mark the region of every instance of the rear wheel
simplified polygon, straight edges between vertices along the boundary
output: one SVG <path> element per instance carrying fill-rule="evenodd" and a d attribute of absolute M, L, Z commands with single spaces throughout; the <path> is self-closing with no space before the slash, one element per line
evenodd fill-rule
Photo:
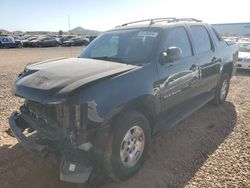
<path fill-rule="evenodd" d="M 113 125 L 107 146 L 105 161 L 104 165 L 109 174 L 113 179 L 118 180 L 124 180 L 132 176 L 137 173 L 140 168 L 143 164 L 149 151 L 151 138 L 151 132 L 150 127 L 148 121 L 144 115 L 138 112 L 134 111 L 129 111 L 119 116 Z"/>
<path fill-rule="evenodd" d="M 230 78 L 228 74 L 226 73 L 224 73 L 221 78 L 218 85 L 216 90 L 215 92 L 215 96 L 213 100 L 213 103 L 217 105 L 222 104 L 224 103 L 228 94 L 230 83 Z"/>

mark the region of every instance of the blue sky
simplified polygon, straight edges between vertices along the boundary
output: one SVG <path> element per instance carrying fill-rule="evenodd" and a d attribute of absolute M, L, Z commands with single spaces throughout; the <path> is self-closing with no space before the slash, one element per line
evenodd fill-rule
<path fill-rule="evenodd" d="M 10 31 L 21 30 L 25 31 L 30 30 L 44 30 L 57 31 L 61 29 L 65 31 L 68 30 L 68 15 L 70 15 L 71 27 L 81 26 L 88 29 L 94 29 L 103 31 L 112 28 L 125 22 L 142 19 L 161 17 L 194 17 L 209 23 L 221 23 L 244 22 L 250 22 L 250 13 L 249 15 L 250 0 L 239 0 L 235 1 L 225 0 L 121 0 L 117 1 L 113 0 L 0 0 L 0 28 L 5 29 Z"/>

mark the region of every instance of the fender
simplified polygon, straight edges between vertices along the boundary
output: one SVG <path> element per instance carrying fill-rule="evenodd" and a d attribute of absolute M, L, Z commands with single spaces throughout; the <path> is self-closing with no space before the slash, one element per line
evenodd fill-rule
<path fill-rule="evenodd" d="M 89 87 L 85 90 L 84 88 L 75 96 L 76 100 L 76 104 L 88 104 L 88 119 L 96 123 L 101 124 L 105 124 L 105 122 L 113 117 L 124 109 L 131 107 L 142 107 L 142 113 L 144 108 L 147 109 L 145 113 L 149 113 L 153 116 L 157 116 L 161 111 L 160 93 L 157 89 L 157 72 L 155 63 L 152 62 L 139 68 L 126 72 L 122 74 Z"/>

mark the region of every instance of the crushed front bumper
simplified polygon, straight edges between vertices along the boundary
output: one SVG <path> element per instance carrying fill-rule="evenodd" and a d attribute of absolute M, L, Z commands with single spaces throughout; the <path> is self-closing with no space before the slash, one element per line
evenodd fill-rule
<path fill-rule="evenodd" d="M 10 117 L 9 120 L 9 125 L 12 132 L 22 146 L 27 150 L 31 152 L 38 153 L 40 154 L 46 152 L 47 148 L 46 145 L 39 144 L 40 137 L 34 137 L 36 136 L 27 137 L 23 134 L 24 128 L 22 124 L 22 126 L 17 123 L 19 117 L 18 116 L 17 112 L 13 112 Z M 28 129 L 28 124 L 27 127 Z"/>
<path fill-rule="evenodd" d="M 47 142 L 41 138 L 38 134 L 35 133 L 27 137 L 24 133 L 23 134 L 24 130 L 31 128 L 32 129 L 34 128 L 25 121 L 17 112 L 13 112 L 9 118 L 9 125 L 12 132 L 19 142 L 23 147 L 24 148 L 30 152 L 37 154 L 40 156 L 45 156 L 50 150 L 50 148 Z M 63 181 L 74 183 L 85 183 L 88 179 L 91 173 L 92 169 L 92 165 L 90 161 L 87 156 L 86 159 L 84 159 L 75 154 L 71 153 L 64 153 L 61 155 L 60 172 L 60 179 Z"/>

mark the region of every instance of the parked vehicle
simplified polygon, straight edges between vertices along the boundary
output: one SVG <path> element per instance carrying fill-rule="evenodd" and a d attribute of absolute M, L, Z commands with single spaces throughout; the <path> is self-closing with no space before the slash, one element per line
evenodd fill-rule
<path fill-rule="evenodd" d="M 4 36 L 0 37 L 0 48 L 22 48 L 23 46 L 22 42 L 20 40 L 16 40 L 12 37 L 8 36 Z"/>
<path fill-rule="evenodd" d="M 225 42 L 229 45 L 235 45 L 237 43 L 231 40 L 225 39 Z"/>
<path fill-rule="evenodd" d="M 23 72 L 17 77 L 15 95 L 26 99 L 18 112 L 13 112 L 9 120 L 11 130 L 22 145 L 29 150 L 41 155 L 45 152 L 52 151 L 59 153 L 62 158 L 60 170 L 60 180 L 78 183 L 83 183 L 88 179 L 94 164 L 103 169 L 111 177 L 117 180 L 124 180 L 134 175 L 140 168 L 145 160 L 150 147 L 151 135 L 160 130 L 172 127 L 192 113 L 210 101 L 218 105 L 225 102 L 228 92 L 230 81 L 235 72 L 238 53 L 237 45 L 228 45 L 211 26 L 195 19 L 160 18 L 140 21 L 124 24 L 102 34 L 83 50 L 78 58 L 50 60 L 27 66 Z M 33 133 L 32 139 L 22 132 L 27 129 Z"/>
<path fill-rule="evenodd" d="M 88 38 L 91 43 L 97 36 L 95 35 L 92 35 L 85 37 Z"/>
<path fill-rule="evenodd" d="M 29 46 L 34 47 L 58 47 L 60 45 L 60 41 L 58 39 L 51 37 L 47 37 L 43 38 L 38 38 L 29 42 Z"/>
<path fill-rule="evenodd" d="M 25 37 L 22 41 L 24 47 L 30 47 L 30 45 L 31 41 L 35 40 L 39 37 L 37 36 L 29 36 Z"/>
<path fill-rule="evenodd" d="M 237 63 L 237 68 L 240 69 L 250 69 L 250 42 L 240 42 L 238 43 L 239 47 L 239 57 Z"/>
<path fill-rule="evenodd" d="M 65 41 L 67 41 L 71 39 L 71 38 L 75 38 L 77 36 L 73 35 L 65 35 L 60 37 L 60 42 L 63 43 Z"/>
<path fill-rule="evenodd" d="M 91 41 L 87 38 L 77 37 L 73 37 L 75 38 L 72 38 L 69 40 L 63 42 L 62 45 L 63 46 L 83 46 L 83 45 L 87 46 L 90 42 Z"/>

